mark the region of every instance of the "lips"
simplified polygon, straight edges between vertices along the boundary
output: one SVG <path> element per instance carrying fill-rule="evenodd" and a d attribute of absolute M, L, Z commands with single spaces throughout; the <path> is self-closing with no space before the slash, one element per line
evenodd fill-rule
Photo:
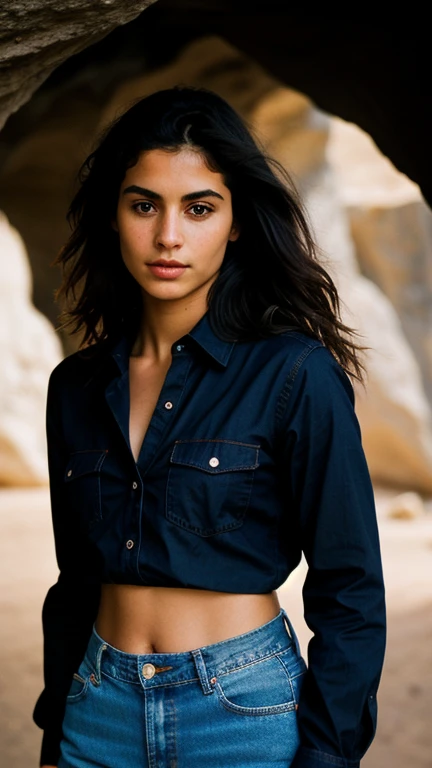
<path fill-rule="evenodd" d="M 160 259 L 158 260 L 150 263 L 149 266 L 157 266 L 166 267 L 170 268 L 179 267 L 185 268 L 187 266 L 182 263 L 175 260 L 166 260 Z"/>
<path fill-rule="evenodd" d="M 174 279 L 181 276 L 186 270 L 188 266 L 174 260 L 166 260 L 160 259 L 147 265 L 152 274 L 159 278 L 166 279 Z"/>

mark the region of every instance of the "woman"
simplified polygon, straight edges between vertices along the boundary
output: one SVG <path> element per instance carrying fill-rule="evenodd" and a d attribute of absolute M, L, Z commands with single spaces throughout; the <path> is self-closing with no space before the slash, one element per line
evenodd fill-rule
<path fill-rule="evenodd" d="M 349 373 L 361 380 L 360 349 L 340 319 L 336 287 L 318 261 L 301 207 L 282 168 L 262 152 L 238 114 L 221 98 L 206 90 L 178 87 L 141 99 L 110 127 L 83 166 L 80 187 L 70 208 L 73 231 L 58 260 L 66 270 L 60 293 L 72 298 L 64 326 L 82 334 L 82 349 L 63 360 L 52 373 L 48 387 L 47 430 L 53 525 L 60 576 L 44 602 L 45 688 L 36 705 L 33 719 L 45 730 L 40 765 L 64 768 L 160 766 L 234 768 L 357 766 L 375 734 L 376 696 L 384 653 L 384 594 L 373 493 L 362 447 Z M 290 619 L 278 603 L 277 590 L 300 561 L 302 550 L 309 564 L 304 589 L 305 618 L 313 634 L 305 666 Z"/>

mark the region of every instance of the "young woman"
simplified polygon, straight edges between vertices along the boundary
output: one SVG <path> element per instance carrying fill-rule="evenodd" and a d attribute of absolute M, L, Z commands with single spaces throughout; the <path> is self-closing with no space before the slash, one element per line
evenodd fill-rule
<path fill-rule="evenodd" d="M 108 129 L 82 168 L 80 187 L 69 209 L 74 230 L 58 259 L 66 270 L 60 293 L 71 299 L 65 326 L 82 334 L 81 350 L 65 358 L 52 373 L 48 387 L 47 432 L 53 525 L 60 576 L 43 603 L 45 688 L 36 705 L 33 719 L 44 731 L 41 765 L 62 768 L 238 768 L 356 766 L 373 738 L 376 725 L 376 695 L 383 661 L 385 630 L 384 593 L 373 492 L 361 442 L 350 375 L 362 379 L 360 348 L 340 319 L 338 295 L 331 279 L 319 263 L 302 209 L 283 169 L 263 152 L 240 117 L 222 98 L 205 90 L 181 87 L 155 93 L 135 104 Z M 305 666 L 290 619 L 278 603 L 277 590 L 300 561 L 303 550 L 309 567 L 304 586 L 305 619 L 313 634 Z"/>

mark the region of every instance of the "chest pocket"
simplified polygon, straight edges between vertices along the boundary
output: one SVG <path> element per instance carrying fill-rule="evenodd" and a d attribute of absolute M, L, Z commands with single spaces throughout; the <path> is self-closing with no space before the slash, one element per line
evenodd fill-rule
<path fill-rule="evenodd" d="M 73 452 L 70 456 L 65 471 L 64 479 L 66 491 L 71 509 L 75 509 L 84 530 L 91 530 L 102 518 L 101 479 L 101 467 L 109 451 L 101 449 Z"/>
<path fill-rule="evenodd" d="M 259 445 L 217 439 L 213 440 L 198 440 L 176 441 L 170 459 L 170 466 L 167 483 L 166 506 L 166 517 L 172 522 L 200 536 L 210 536 L 238 528 L 243 524 L 251 494 L 255 470 L 259 465 Z"/>

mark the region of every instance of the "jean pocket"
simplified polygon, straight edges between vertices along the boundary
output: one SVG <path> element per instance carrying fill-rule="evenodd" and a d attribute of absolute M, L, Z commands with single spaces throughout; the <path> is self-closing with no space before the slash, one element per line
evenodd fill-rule
<path fill-rule="evenodd" d="M 289 674 L 276 654 L 230 671 L 213 678 L 212 683 L 221 705 L 226 709 L 241 715 L 272 715 L 295 711 L 297 707 L 297 701 Z"/>
<path fill-rule="evenodd" d="M 66 699 L 67 703 L 75 703 L 82 700 L 86 695 L 88 691 L 91 678 L 94 677 L 91 665 L 86 655 L 85 655 L 77 670 L 73 675 L 68 694 Z"/>
<path fill-rule="evenodd" d="M 166 516 L 168 520 L 189 531 L 200 536 L 210 536 L 238 528 L 243 524 L 250 498 L 254 477 L 254 473 L 259 464 L 258 460 L 260 446 L 222 439 L 204 440 L 176 440 L 171 455 L 167 482 L 166 501 Z"/>
<path fill-rule="evenodd" d="M 307 670 L 307 666 L 303 658 L 297 654 L 293 646 L 289 646 L 288 648 L 276 654 L 278 660 L 284 668 L 290 683 L 294 702 L 298 705 L 302 685 L 304 680 L 304 676 Z"/>
<path fill-rule="evenodd" d="M 77 673 L 74 673 L 73 677 L 66 700 L 69 703 L 74 703 L 79 701 L 84 698 L 87 692 L 89 683 L 89 679 L 83 677 Z"/>
<path fill-rule="evenodd" d="M 108 452 L 104 449 L 78 451 L 70 454 L 65 470 L 64 481 L 71 509 L 75 509 L 80 518 L 83 529 L 87 531 L 92 529 L 102 518 L 101 481 L 101 468 Z"/>

